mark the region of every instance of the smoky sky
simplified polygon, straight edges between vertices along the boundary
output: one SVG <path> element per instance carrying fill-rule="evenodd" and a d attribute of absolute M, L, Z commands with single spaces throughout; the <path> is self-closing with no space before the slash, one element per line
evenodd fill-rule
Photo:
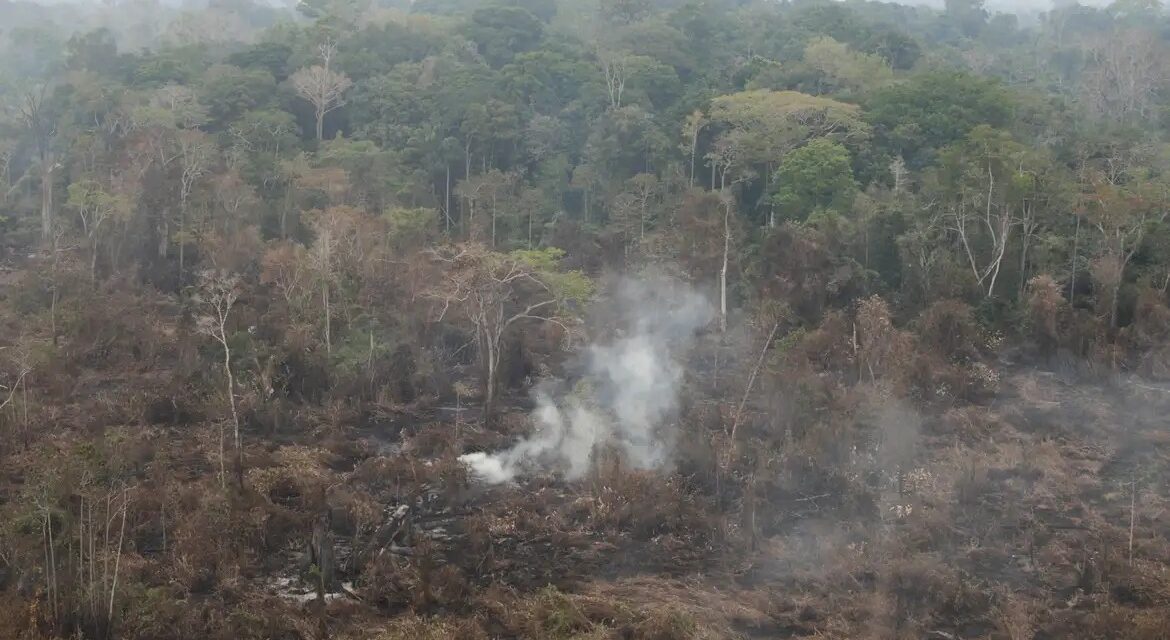
<path fill-rule="evenodd" d="M 990 12 L 1019 13 L 1027 14 L 1048 11 L 1054 6 L 1052 0 L 987 0 L 985 6 Z M 108 4 L 108 0 L 24 0 L 32 4 L 57 5 L 77 4 L 82 5 L 101 5 Z M 161 5 L 179 8 L 205 8 L 208 4 L 208 0 L 160 0 Z M 919 1 L 895 2 L 889 3 L 913 6 L 924 6 L 939 9 L 943 9 L 945 0 L 923 0 Z M 295 7 L 295 0 L 257 0 L 257 4 L 291 8 Z M 1110 0 L 1082 0 L 1076 4 L 1094 7 L 1104 7 L 1110 4 Z"/>

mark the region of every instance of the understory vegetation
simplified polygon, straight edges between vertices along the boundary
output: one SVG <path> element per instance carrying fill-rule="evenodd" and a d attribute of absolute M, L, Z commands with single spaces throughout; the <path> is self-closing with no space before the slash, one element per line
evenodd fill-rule
<path fill-rule="evenodd" d="M 1065 3 L 1040 14 L 992 14 L 977 0 L 948 0 L 943 10 L 854 0 L 304 0 L 293 9 L 235 0 L 180 7 L 144 0 L 79 6 L 0 1 L 0 639 L 436 639 L 994 638 L 1164 639 L 1170 596 L 1170 20 L 1158 2 L 1120 0 L 1102 9 Z M 571 469 L 533 465 L 494 485 L 468 468 L 466 455 L 505 451 L 536 431 L 533 390 L 554 387 L 591 416 L 607 413 L 583 371 L 645 302 L 618 295 L 627 282 L 676 283 L 708 301 L 702 327 L 671 353 L 680 369 L 653 419 L 654 447 L 669 453 L 649 465 L 601 437 Z"/>

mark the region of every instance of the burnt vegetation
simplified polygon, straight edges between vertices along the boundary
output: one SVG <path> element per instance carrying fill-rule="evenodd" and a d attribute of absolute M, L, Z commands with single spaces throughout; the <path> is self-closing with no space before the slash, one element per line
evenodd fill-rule
<path fill-rule="evenodd" d="M 1169 21 L 1159 3 L 1119 0 L 1105 9 L 1066 4 L 1036 15 L 990 13 L 978 0 L 955 0 L 941 10 L 869 2 L 686 0 L 306 0 L 292 9 L 242 0 L 181 8 L 152 2 L 72 6 L 0 2 L 0 639 L 702 640 L 719 638 L 1164 639 L 1170 602 L 1170 232 Z M 660 313 L 656 305 L 684 293 L 693 304 Z"/>

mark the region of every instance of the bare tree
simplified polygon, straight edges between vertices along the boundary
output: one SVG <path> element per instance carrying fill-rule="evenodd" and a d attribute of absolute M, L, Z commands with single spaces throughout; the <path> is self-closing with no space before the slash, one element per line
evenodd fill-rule
<path fill-rule="evenodd" d="M 87 491 L 78 492 L 78 510 L 74 521 L 77 534 L 70 546 L 70 565 L 74 578 L 76 606 L 83 616 L 88 616 L 91 624 L 106 631 L 101 637 L 110 638 L 115 636 L 113 632 L 114 610 L 126 531 L 126 524 L 129 501 L 129 490 L 124 485 L 120 491 L 111 491 L 96 495 Z M 110 528 L 119 520 L 116 540 Z M 121 493 L 121 505 L 116 499 Z"/>
<path fill-rule="evenodd" d="M 660 194 L 661 186 L 656 175 L 648 173 L 640 173 L 631 178 L 628 183 L 637 204 L 639 215 L 639 241 L 644 240 L 648 220 L 650 216 L 650 203 Z"/>
<path fill-rule="evenodd" d="M 936 199 L 942 203 L 942 216 L 949 231 L 954 234 L 976 282 L 988 297 L 993 295 L 1007 251 L 1018 229 L 1030 234 L 1036 230 L 1035 207 L 1037 176 L 1032 168 L 1041 164 L 1035 156 L 1005 133 L 983 126 L 974 129 L 966 141 L 946 153 L 942 161 L 952 176 L 943 180 Z"/>
<path fill-rule="evenodd" d="M 1086 52 L 1090 67 L 1083 75 L 1081 95 L 1083 102 L 1094 116 L 1123 124 L 1133 124 L 1154 117 L 1157 111 L 1158 95 L 1166 83 L 1166 54 L 1155 32 L 1143 29 L 1114 30 L 1089 46 Z"/>
<path fill-rule="evenodd" d="M 490 217 L 488 233 L 492 247 L 496 246 L 497 234 L 497 204 L 500 197 L 507 195 L 515 188 L 519 181 L 519 175 L 512 172 L 503 172 L 497 169 L 491 169 L 485 173 L 467 178 L 456 185 L 455 192 L 466 201 L 468 208 L 468 239 L 473 240 L 480 240 L 479 229 L 476 225 L 475 219 L 477 210 L 484 204 L 488 205 Z"/>
<path fill-rule="evenodd" d="M 15 156 L 16 146 L 12 140 L 4 139 L 0 139 L 0 204 L 6 203 L 16 187 L 12 184 L 11 171 L 12 162 Z"/>
<path fill-rule="evenodd" d="M 442 303 L 435 320 L 442 323 L 450 311 L 456 310 L 469 321 L 473 330 L 482 368 L 485 419 L 493 415 L 497 396 L 498 378 L 505 337 L 509 329 L 523 321 L 545 322 L 559 326 L 569 335 L 569 317 L 563 314 L 561 302 L 567 299 L 583 299 L 591 293 L 591 282 L 578 272 L 560 273 L 553 271 L 561 253 L 552 249 L 506 254 L 493 252 L 478 244 L 469 244 L 452 251 L 431 251 L 440 269 L 436 284 L 428 296 Z"/>
<path fill-rule="evenodd" d="M 85 234 L 90 246 L 90 283 L 96 283 L 96 268 L 99 249 L 100 235 L 108 220 L 124 213 L 128 210 L 128 205 L 123 198 L 109 193 L 95 180 L 81 180 L 69 185 L 67 205 L 77 212 Z"/>
<path fill-rule="evenodd" d="M 1088 194 L 1084 205 L 1088 222 L 1098 231 L 1101 247 L 1099 255 L 1092 262 L 1092 276 L 1109 291 L 1107 312 L 1110 329 L 1117 329 L 1119 294 L 1126 270 L 1140 248 L 1151 225 L 1165 221 L 1170 214 L 1169 200 L 1165 185 L 1140 181 L 1133 184 L 1114 184 L 1108 177 L 1092 179 L 1094 189 Z"/>
<path fill-rule="evenodd" d="M 716 142 L 715 147 L 708 157 L 714 167 L 718 169 L 720 178 L 719 198 L 723 216 L 723 246 L 721 266 L 719 274 L 720 308 L 720 332 L 726 332 L 727 322 L 727 298 L 729 262 L 732 239 L 732 217 L 736 203 L 734 188 L 735 184 L 750 180 L 753 174 L 750 170 L 741 169 L 733 177 L 730 172 L 739 169 L 745 133 L 734 131 L 723 136 Z"/>
<path fill-rule="evenodd" d="M 951 229 L 957 234 L 974 277 L 981 288 L 985 287 L 987 296 L 992 296 L 1013 229 L 1018 224 L 1014 210 L 1009 203 L 997 202 L 993 195 L 995 184 L 994 174 L 989 165 L 987 172 L 987 194 L 969 199 L 964 198 L 949 207 L 947 218 L 952 222 Z M 990 245 L 990 253 L 986 256 L 977 256 L 971 230 L 973 225 L 985 232 Z M 980 265 L 979 257 L 985 258 Z"/>
<path fill-rule="evenodd" d="M 336 49 L 335 43 L 328 41 L 319 46 L 319 51 L 323 64 L 300 69 L 292 75 L 290 79 L 296 92 L 303 98 L 314 106 L 316 119 L 316 136 L 318 141 L 323 140 L 323 121 L 326 114 L 344 105 L 344 94 L 352 84 L 350 79 L 343 73 L 333 71 L 330 67 L 331 61 Z"/>
<path fill-rule="evenodd" d="M 27 387 L 26 378 L 32 371 L 28 349 L 23 347 L 17 351 L 15 362 L 18 370 L 13 381 L 8 385 L 0 384 L 0 388 L 7 391 L 6 397 L 0 404 L 0 411 L 10 406 L 14 407 L 12 412 L 14 417 L 13 424 L 16 425 L 15 414 L 15 406 L 13 402 L 19 389 L 24 391 L 24 398 L 25 412 L 27 416 Z M 17 429 L 14 425 L 13 433 L 9 434 L 7 440 L 14 443 L 17 439 L 16 435 Z M 27 434 L 27 423 L 24 428 Z"/>
<path fill-rule="evenodd" d="M 207 110 L 199 101 L 195 92 L 191 87 L 175 84 L 168 84 L 158 89 L 151 97 L 151 107 L 165 117 L 164 123 L 170 126 L 185 129 L 192 129 L 206 123 L 208 119 Z M 152 114 L 147 113 L 148 119 L 153 119 Z"/>
<path fill-rule="evenodd" d="M 324 318 L 324 331 L 323 335 L 327 354 L 332 354 L 332 341 L 331 320 L 332 316 L 331 299 L 332 282 L 335 276 L 336 248 L 338 241 L 336 231 L 326 222 L 322 222 L 315 225 L 316 237 L 309 254 L 309 258 L 321 289 L 322 311 Z"/>
<path fill-rule="evenodd" d="M 15 109 L 18 119 L 31 134 L 36 148 L 40 179 L 42 238 L 46 243 L 51 239 L 54 213 L 53 192 L 53 174 L 61 166 L 55 159 L 52 149 L 52 141 L 56 133 L 56 126 L 48 111 L 47 104 L 51 91 L 51 84 L 42 82 L 17 90 L 15 97 Z"/>
<path fill-rule="evenodd" d="M 352 207 L 342 205 L 331 207 L 323 211 L 313 211 L 308 224 L 314 231 L 315 239 L 307 255 L 310 267 L 320 291 L 324 324 L 324 338 L 327 353 L 332 353 L 333 288 L 342 273 L 355 269 L 368 262 L 368 257 L 374 249 L 372 242 L 374 235 L 366 224 L 367 216 L 361 211 Z M 344 311 L 346 299 L 342 296 L 338 297 Z M 344 289 L 339 288 L 338 293 L 344 293 Z"/>
<path fill-rule="evenodd" d="M 231 347 L 227 333 L 227 327 L 232 308 L 240 296 L 241 285 L 239 276 L 217 271 L 205 271 L 200 274 L 200 282 L 194 301 L 203 308 L 204 313 L 197 318 L 196 328 L 199 333 L 213 338 L 223 349 L 223 366 L 226 379 L 226 388 L 233 422 L 236 457 L 235 461 L 237 477 L 242 482 L 243 469 L 239 419 L 235 391 L 235 381 L 231 363 Z M 220 476 L 221 486 L 226 486 L 225 463 L 225 431 L 221 421 L 219 433 Z"/>
<path fill-rule="evenodd" d="M 623 52 L 614 50 L 607 46 L 599 44 L 597 51 L 597 55 L 606 84 L 611 109 L 615 110 L 621 108 L 623 95 L 629 72 L 628 65 L 628 55 Z"/>
<path fill-rule="evenodd" d="M 181 281 L 184 277 L 187 216 L 190 196 L 198 180 L 209 171 L 215 149 L 213 144 L 203 132 L 196 130 L 178 132 L 177 141 L 178 157 L 181 169 L 180 178 L 179 235 L 178 239 L 179 251 L 179 275 Z"/>
<path fill-rule="evenodd" d="M 686 118 L 682 131 L 684 140 L 684 150 L 689 152 L 690 161 L 689 180 L 689 186 L 693 187 L 695 179 L 696 159 L 698 147 L 699 135 L 708 123 L 706 118 L 702 111 L 696 110 Z"/>
<path fill-rule="evenodd" d="M 256 205 L 257 199 L 255 191 L 236 171 L 232 170 L 216 177 L 212 185 L 215 204 L 225 213 L 222 228 L 223 233 L 230 233 L 238 229 L 245 224 L 244 216 L 251 206 Z"/>
<path fill-rule="evenodd" d="M 583 220 L 586 225 L 590 222 L 591 212 L 590 204 L 592 195 L 600 180 L 598 173 L 590 164 L 580 164 L 575 167 L 572 173 L 569 187 L 582 191 L 583 216 Z"/>
<path fill-rule="evenodd" d="M 719 327 L 721 332 L 726 332 L 727 326 L 727 295 L 729 260 L 731 244 L 731 226 L 730 221 L 735 202 L 735 195 L 724 190 L 720 194 L 721 207 L 723 211 L 723 248 L 721 265 L 719 275 L 720 309 Z"/>

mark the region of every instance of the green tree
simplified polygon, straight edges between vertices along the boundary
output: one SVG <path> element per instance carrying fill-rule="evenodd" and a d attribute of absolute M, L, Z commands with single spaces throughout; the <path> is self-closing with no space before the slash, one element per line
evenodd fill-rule
<path fill-rule="evenodd" d="M 210 67 L 202 76 L 199 83 L 199 100 L 206 108 L 212 124 L 218 128 L 222 128 L 241 117 L 244 113 L 269 106 L 276 93 L 276 82 L 268 71 L 260 69 L 247 70 L 231 65 L 221 64 Z"/>
<path fill-rule="evenodd" d="M 889 84 L 893 81 L 893 72 L 882 58 L 876 55 L 853 51 L 846 45 L 827 37 L 820 37 L 809 42 L 804 53 L 804 62 L 824 76 L 830 90 L 843 91 L 847 93 L 864 94 Z"/>
<path fill-rule="evenodd" d="M 785 217 L 801 220 L 817 209 L 830 209 L 840 213 L 850 211 L 858 186 L 853 176 L 849 152 L 842 144 L 826 138 L 818 138 L 786 155 L 776 171 L 775 182 L 774 203 Z"/>
<path fill-rule="evenodd" d="M 544 24 L 530 12 L 518 6 L 489 5 L 475 10 L 472 14 L 470 20 L 464 28 L 464 32 L 471 41 L 475 43 L 479 52 L 492 67 L 498 68 L 511 61 L 516 55 L 535 49 L 543 37 Z"/>
<path fill-rule="evenodd" d="M 537 323 L 548 323 L 561 327 L 567 335 L 574 320 L 573 308 L 593 295 L 593 283 L 583 272 L 562 270 L 559 264 L 565 252 L 555 248 L 498 253 L 478 244 L 467 244 L 437 251 L 435 265 L 439 273 L 429 281 L 435 283 L 427 295 L 435 301 L 435 321 L 442 322 L 451 315 L 462 318 L 474 336 L 481 369 L 485 419 L 494 417 L 497 404 L 500 366 L 507 340 L 523 325 Z"/>
<path fill-rule="evenodd" d="M 930 163 L 938 149 L 964 138 L 976 125 L 1005 126 L 1011 115 L 1012 99 L 998 81 L 955 72 L 932 72 L 913 76 L 908 81 L 878 90 L 866 101 L 866 120 L 873 125 L 878 146 L 892 157 L 902 157 L 910 169 L 918 170 Z"/>
<path fill-rule="evenodd" d="M 1014 244 L 1026 216 L 1034 215 L 1037 173 L 1040 169 L 1041 160 L 1007 132 L 980 124 L 962 141 L 948 147 L 941 152 L 937 168 L 929 174 L 925 191 L 939 209 L 945 225 L 954 236 L 964 263 L 969 267 L 973 280 L 989 297 L 993 295 L 1010 247 Z"/>
<path fill-rule="evenodd" d="M 729 184 L 738 180 L 751 180 L 760 174 L 769 182 L 776 165 L 786 154 L 809 139 L 826 136 L 841 142 L 859 142 L 869 137 L 869 127 L 862 119 L 859 107 L 829 99 L 791 91 L 754 90 L 718 97 L 712 101 L 710 115 L 712 122 L 723 129 L 711 154 L 715 169 L 721 174 L 721 184 Z M 769 208 L 769 224 L 774 225 L 774 209 Z M 729 177 L 728 171 L 738 171 L 739 177 Z M 764 191 L 771 191 L 766 183 Z"/>
<path fill-rule="evenodd" d="M 124 217 L 129 214 L 130 204 L 126 198 L 111 194 L 97 181 L 87 179 L 75 182 L 69 186 L 66 206 L 76 211 L 90 249 L 90 281 L 96 284 L 97 262 L 101 238 L 111 224 L 119 217 Z"/>

